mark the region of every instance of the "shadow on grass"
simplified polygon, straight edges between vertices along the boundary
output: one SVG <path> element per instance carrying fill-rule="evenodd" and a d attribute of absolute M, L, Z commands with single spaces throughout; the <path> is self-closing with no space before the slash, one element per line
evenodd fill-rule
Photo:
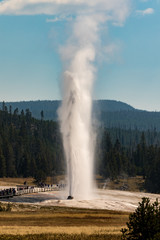
<path fill-rule="evenodd" d="M 35 234 L 33 235 L 0 235 L 0 240 L 45 240 L 43 239 L 48 240 L 119 240 L 122 238 L 118 235 L 114 235 L 96 234 L 93 235 L 77 234 L 70 235 L 66 234 Z"/>

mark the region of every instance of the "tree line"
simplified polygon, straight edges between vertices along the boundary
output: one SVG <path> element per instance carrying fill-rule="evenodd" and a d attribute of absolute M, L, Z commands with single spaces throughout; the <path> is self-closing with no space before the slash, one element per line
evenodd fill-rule
<path fill-rule="evenodd" d="M 94 100 L 93 103 L 93 112 L 92 117 L 98 119 L 100 124 L 108 128 L 112 128 L 131 129 L 133 130 L 137 128 L 141 131 L 146 131 L 149 129 L 153 131 L 155 127 L 160 132 L 160 112 L 153 112 L 138 110 L 129 105 L 125 103 L 112 100 Z M 12 102 L 6 102 L 5 105 L 9 108 L 11 105 L 13 109 L 18 108 L 20 111 L 24 109 L 28 109 L 32 112 L 32 116 L 37 119 L 41 119 L 40 113 L 42 109 L 44 113 L 44 119 L 49 120 L 58 121 L 57 110 L 61 104 L 61 101 L 56 100 L 52 101 L 44 101 L 32 101 Z M 3 105 L 3 102 L 0 102 L 0 109 Z"/>
<path fill-rule="evenodd" d="M 102 110 L 99 115 L 99 120 L 105 127 L 112 128 L 114 127 L 124 129 L 131 129 L 133 130 L 137 128 L 138 129 L 141 131 L 146 131 L 149 129 L 153 131 L 156 128 L 159 132 L 160 130 L 160 112 L 152 112 L 139 110 L 135 109 L 136 110 L 129 110 L 109 111 L 104 111 Z"/>
<path fill-rule="evenodd" d="M 26 177 L 40 175 L 50 176 L 56 174 L 62 174 L 64 171 L 65 165 L 64 161 L 62 144 L 59 129 L 58 123 L 53 121 L 43 121 L 43 112 L 41 112 L 41 120 L 34 119 L 29 109 L 23 110 L 19 113 L 18 107 L 12 113 L 12 108 L 7 109 L 7 108 L 4 104 L 0 113 L 0 177 Z"/>
<path fill-rule="evenodd" d="M 145 189 L 150 192 L 160 193 L 160 145 L 158 145 L 158 142 L 155 144 L 155 139 L 159 140 L 158 139 L 159 133 L 153 132 L 142 132 L 138 143 L 138 137 L 137 140 L 137 144 L 133 146 L 133 145 L 124 146 L 119 142 L 121 141 L 117 138 L 114 143 L 111 137 L 111 132 L 105 129 L 102 136 L 101 140 L 98 142 L 96 154 L 96 159 L 100 159 L 97 161 L 96 172 L 106 178 L 116 179 L 125 173 L 129 176 L 138 176 L 136 175 L 143 176 L 145 183 Z M 147 143 L 147 141 L 153 143 L 151 144 Z M 121 131 L 119 128 L 117 131 Z M 146 142 L 147 135 L 148 137 Z M 132 139 L 130 136 L 130 140 Z"/>
<path fill-rule="evenodd" d="M 12 107 L 7 107 L 4 103 L 0 112 L 0 177 L 41 177 L 65 174 L 66 165 L 58 122 L 52 121 L 45 121 L 44 118 L 43 111 L 40 112 L 41 118 L 40 120 L 33 118 L 29 109 L 19 111 L 18 108 L 12 110 Z M 99 128 L 97 136 L 97 145 L 95 157 L 95 173 L 101 175 L 105 178 L 115 179 L 124 173 L 130 176 L 134 176 L 139 175 L 144 177 L 145 181 L 145 186 L 148 191 L 159 193 L 160 191 L 160 134 L 155 128 L 153 131 L 149 130 L 142 132 L 137 129 L 132 130 L 132 129 L 125 130 L 120 128 Z"/>

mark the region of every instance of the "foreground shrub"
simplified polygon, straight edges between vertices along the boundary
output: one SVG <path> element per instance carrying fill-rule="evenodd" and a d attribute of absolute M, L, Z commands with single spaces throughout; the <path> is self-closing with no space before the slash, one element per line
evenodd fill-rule
<path fill-rule="evenodd" d="M 9 212 L 12 210 L 11 204 L 8 203 L 7 205 L 0 203 L 0 212 L 4 211 Z"/>
<path fill-rule="evenodd" d="M 122 240 L 156 240 L 160 239 L 160 207 L 157 199 L 152 205 L 150 202 L 149 198 L 142 198 L 142 201 L 137 208 L 134 213 L 130 214 L 129 218 L 129 222 L 127 222 L 127 228 L 121 230 L 122 234 Z"/>

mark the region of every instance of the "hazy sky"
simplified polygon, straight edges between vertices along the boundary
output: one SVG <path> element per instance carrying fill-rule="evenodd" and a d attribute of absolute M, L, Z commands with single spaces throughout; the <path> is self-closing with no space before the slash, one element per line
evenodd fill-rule
<path fill-rule="evenodd" d="M 98 0 L 88 0 L 87 4 L 82 0 L 15 0 L 5 0 L 0 2 L 0 101 L 45 100 L 61 99 L 60 85 L 63 69 L 63 65 L 59 54 L 59 50 L 65 43 L 70 36 L 71 26 L 80 12 L 83 12 L 85 7 L 89 11 Z M 95 63 L 97 70 L 94 91 L 94 98 L 99 99 L 111 99 L 125 102 L 137 108 L 147 110 L 160 111 L 160 96 L 159 92 L 160 86 L 160 0 L 121 0 L 122 4 L 122 13 L 118 18 L 123 18 L 115 22 L 108 22 L 100 27 L 99 40 L 97 47 L 97 57 Z M 105 0 L 109 4 L 115 2 L 114 8 L 116 8 L 116 0 Z M 96 11 L 101 11 L 100 6 Z M 99 0 L 103 5 L 103 0 Z M 63 4 L 63 8 L 58 6 Z M 48 5 L 45 7 L 46 1 Z M 125 10 L 125 4 L 127 5 Z"/>

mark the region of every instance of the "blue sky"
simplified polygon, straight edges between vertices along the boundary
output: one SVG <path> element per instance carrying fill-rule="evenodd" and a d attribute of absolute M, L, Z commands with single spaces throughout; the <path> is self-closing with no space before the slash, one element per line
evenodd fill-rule
<path fill-rule="evenodd" d="M 130 2 L 130 8 L 129 13 L 122 26 L 116 26 L 110 23 L 101 29 L 101 44 L 109 50 L 104 54 L 98 53 L 98 57 L 95 63 L 97 70 L 96 79 L 94 89 L 94 98 L 99 99 L 112 99 L 125 102 L 136 108 L 155 111 L 160 111 L 160 93 L 159 95 L 160 84 L 160 1 L 156 0 L 135 0 Z M 9 12 L 1 11 L 3 6 L 0 4 L 0 101 L 46 100 L 61 99 L 60 82 L 63 70 L 61 59 L 59 53 L 59 46 L 64 44 L 69 35 L 70 21 L 62 17 L 61 21 L 56 21 L 57 14 L 32 14 L 27 15 L 22 13 L 17 15 L 13 10 Z M 0 1 L 3 5 L 8 0 Z"/>

